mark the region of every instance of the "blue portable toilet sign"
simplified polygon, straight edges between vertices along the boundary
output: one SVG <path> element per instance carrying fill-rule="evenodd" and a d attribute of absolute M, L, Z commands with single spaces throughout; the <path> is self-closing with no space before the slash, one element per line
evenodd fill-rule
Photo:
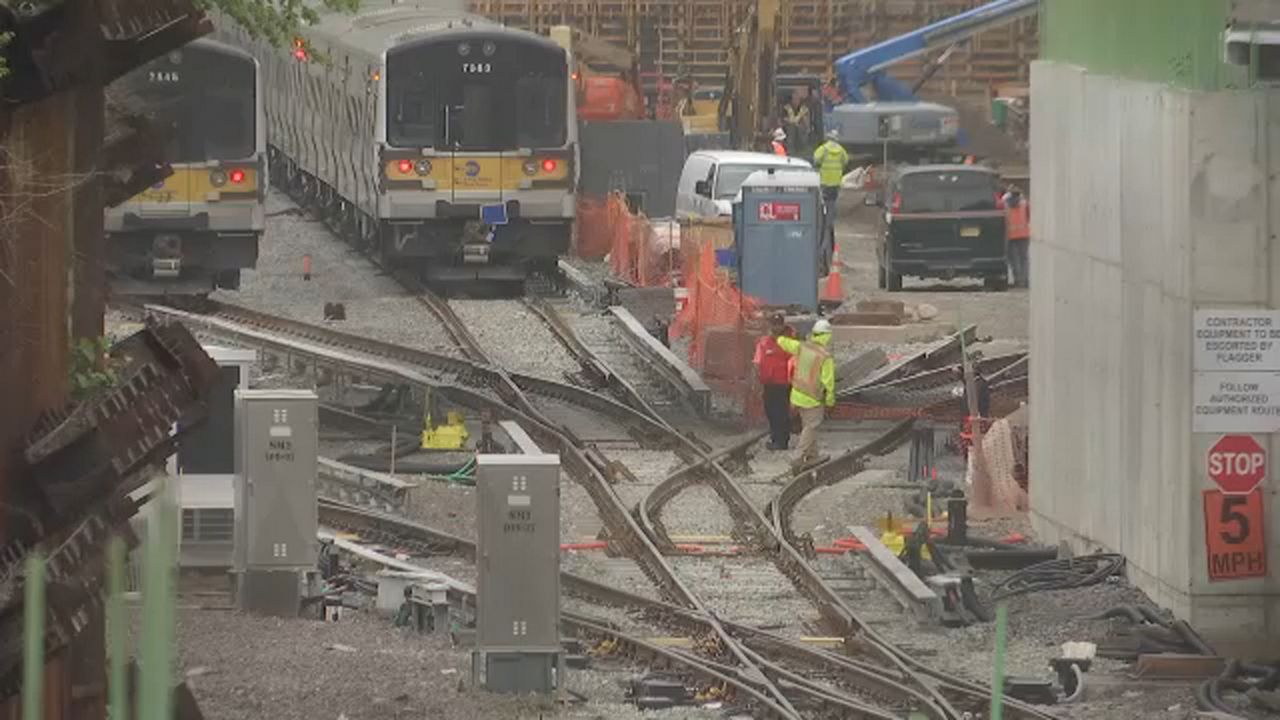
<path fill-rule="evenodd" d="M 753 172 L 743 183 L 734 207 L 734 262 L 737 272 L 737 283 L 743 292 L 768 306 L 800 308 L 816 312 L 818 305 L 819 271 L 825 233 L 819 174 L 810 168 L 779 168 Z"/>
<path fill-rule="evenodd" d="M 765 222 L 796 222 L 801 220 L 801 205 L 797 202 L 765 201 L 757 205 L 758 220 Z"/>

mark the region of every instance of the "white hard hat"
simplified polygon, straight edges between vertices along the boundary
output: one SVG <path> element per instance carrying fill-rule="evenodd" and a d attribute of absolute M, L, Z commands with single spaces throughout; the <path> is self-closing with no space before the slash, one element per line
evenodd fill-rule
<path fill-rule="evenodd" d="M 835 129 L 831 129 L 827 131 L 826 136 L 828 139 L 835 140 L 839 140 L 839 131 Z"/>
<path fill-rule="evenodd" d="M 775 130 L 773 136 L 774 140 L 781 141 L 786 139 L 786 133 L 780 128 Z"/>
<path fill-rule="evenodd" d="M 812 331 L 814 335 L 823 334 L 828 334 L 832 332 L 832 327 L 829 321 L 825 319 L 819 319 L 814 325 Z"/>

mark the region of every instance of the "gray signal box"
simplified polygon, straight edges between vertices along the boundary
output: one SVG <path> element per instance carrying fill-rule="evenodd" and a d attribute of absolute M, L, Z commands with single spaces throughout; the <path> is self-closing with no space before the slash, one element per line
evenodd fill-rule
<path fill-rule="evenodd" d="M 238 579 L 238 596 L 242 609 L 270 614 L 296 615 L 308 573 L 314 573 L 318 555 L 316 484 L 318 441 L 317 394 L 308 390 L 237 390 L 235 395 L 237 408 L 234 568 Z"/>
<path fill-rule="evenodd" d="M 549 692 L 557 685 L 555 669 L 560 657 L 559 614 L 559 543 L 559 487 L 560 461 L 557 455 L 479 455 L 477 461 L 478 534 L 477 635 L 473 671 L 486 688 L 495 692 Z"/>

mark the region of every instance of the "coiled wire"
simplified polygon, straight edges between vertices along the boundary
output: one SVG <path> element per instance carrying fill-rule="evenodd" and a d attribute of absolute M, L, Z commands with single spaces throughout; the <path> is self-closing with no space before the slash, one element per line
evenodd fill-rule
<path fill-rule="evenodd" d="M 1076 588 L 1099 584 L 1120 573 L 1126 561 L 1122 555 L 1110 553 L 1099 553 L 1075 558 L 1051 560 L 1027 567 L 1011 575 L 993 588 L 990 598 L 993 602 L 1028 593 Z"/>

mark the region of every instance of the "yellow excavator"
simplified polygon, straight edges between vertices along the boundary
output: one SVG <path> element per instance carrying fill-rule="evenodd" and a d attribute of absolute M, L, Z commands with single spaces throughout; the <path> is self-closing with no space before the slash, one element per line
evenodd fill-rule
<path fill-rule="evenodd" d="M 781 0 L 756 0 L 743 23 L 733 30 L 728 51 L 728 65 L 723 89 L 694 89 L 690 112 L 684 118 L 687 132 L 729 132 L 732 146 L 739 149 L 767 151 L 772 131 L 780 119 L 781 95 L 799 91 L 809 109 L 810 131 L 806 146 L 798 151 L 807 154 L 822 136 L 821 78 L 814 76 L 783 76 L 778 74 L 778 58 L 781 41 Z"/>
<path fill-rule="evenodd" d="M 776 82 L 781 0 L 757 0 L 750 9 L 747 18 L 731 35 L 728 65 L 724 89 L 720 99 L 717 114 L 719 127 L 729 131 L 733 146 L 742 149 L 762 149 L 768 146 L 770 128 L 765 126 L 776 108 Z"/>

